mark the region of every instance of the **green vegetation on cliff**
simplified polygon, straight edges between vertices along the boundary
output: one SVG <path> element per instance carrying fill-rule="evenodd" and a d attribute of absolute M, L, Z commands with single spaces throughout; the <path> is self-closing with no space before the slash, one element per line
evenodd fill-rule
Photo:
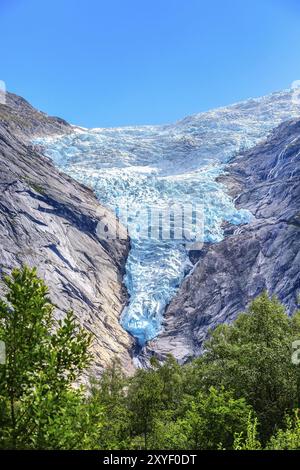
<path fill-rule="evenodd" d="M 71 311 L 63 320 L 55 321 L 53 316 L 54 308 L 48 296 L 48 290 L 43 281 L 37 277 L 36 271 L 25 267 L 3 278 L 6 294 L 0 302 L 0 339 L 6 346 L 6 359 L 0 367 L 0 448 L 5 449 L 249 449 L 300 449 L 300 422 L 298 413 L 300 397 L 300 367 L 292 363 L 292 343 L 300 338 L 300 312 L 289 318 L 278 301 L 264 293 L 253 301 L 247 313 L 242 313 L 232 325 L 221 325 L 214 330 L 206 344 L 204 355 L 181 367 L 170 355 L 162 365 L 154 357 L 148 370 L 138 369 L 132 378 L 124 375 L 118 362 L 112 358 L 112 363 L 99 380 L 91 379 L 88 386 L 78 385 L 83 372 L 87 370 L 92 359 L 90 349 L 92 338 L 76 322 Z"/>

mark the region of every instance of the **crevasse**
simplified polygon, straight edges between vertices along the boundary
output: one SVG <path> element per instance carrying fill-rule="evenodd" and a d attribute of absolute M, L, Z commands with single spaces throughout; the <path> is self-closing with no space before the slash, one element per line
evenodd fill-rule
<path fill-rule="evenodd" d="M 99 200 L 113 210 L 127 202 L 133 214 L 148 205 L 158 205 L 172 202 L 184 204 L 191 202 L 204 206 L 204 241 L 215 243 L 223 238 L 222 224 L 223 220 L 236 224 L 247 223 L 251 216 L 246 210 L 236 210 L 234 203 L 216 177 L 224 172 L 224 165 L 229 159 L 250 148 L 266 137 L 278 124 L 300 114 L 292 89 L 257 99 L 253 99 L 227 107 L 188 117 L 172 125 L 158 126 L 145 126 L 88 130 L 74 127 L 74 134 L 38 139 L 57 166 L 76 179 L 93 188 Z M 125 282 L 130 295 L 129 305 L 124 309 L 121 320 L 123 327 L 135 337 L 141 345 L 155 337 L 161 330 L 164 310 L 191 266 L 184 240 L 138 239 L 129 224 L 129 232 L 132 237 L 132 245 L 126 267 Z"/>

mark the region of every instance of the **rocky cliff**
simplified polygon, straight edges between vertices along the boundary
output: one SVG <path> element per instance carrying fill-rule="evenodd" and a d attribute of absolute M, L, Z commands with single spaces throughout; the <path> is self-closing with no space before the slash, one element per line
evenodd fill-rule
<path fill-rule="evenodd" d="M 0 105 L 0 162 L 1 166 L 0 241 L 1 271 L 7 271 L 24 263 L 38 267 L 39 273 L 49 286 L 52 300 L 57 306 L 57 315 L 61 316 L 69 309 L 73 309 L 82 325 L 94 334 L 95 370 L 98 374 L 115 355 L 120 358 L 124 368 L 129 372 L 133 369 L 131 355 L 133 340 L 119 325 L 120 314 L 128 298 L 122 282 L 129 245 L 127 233 L 121 225 L 121 239 L 105 241 L 98 238 L 96 229 L 100 217 L 105 216 L 109 226 L 114 226 L 116 221 L 113 215 L 98 203 L 92 191 L 56 169 L 50 159 L 42 155 L 40 149 L 30 143 L 33 138 L 63 134 L 62 144 L 68 151 L 72 136 L 79 141 L 79 155 L 69 155 L 65 162 L 76 160 L 76 172 L 86 170 L 86 145 L 81 145 L 81 139 L 85 140 L 85 133 L 76 134 L 71 126 L 61 119 L 50 117 L 34 109 L 22 98 L 8 93 L 6 105 Z M 162 358 L 170 352 L 182 363 L 201 353 L 203 342 L 211 328 L 222 322 L 230 322 L 264 289 L 277 296 L 286 305 L 290 315 L 296 309 L 300 287 L 300 187 L 299 183 L 300 121 L 294 120 L 280 125 L 267 140 L 251 150 L 233 158 L 226 168 L 226 174 L 217 179 L 235 200 L 236 209 L 248 209 L 253 214 L 250 224 L 237 226 L 226 223 L 224 239 L 217 243 L 206 243 L 200 252 L 190 253 L 194 266 L 167 308 L 164 316 L 163 329 L 157 338 L 148 344 L 139 355 L 142 363 L 147 364 L 150 355 L 154 354 Z M 94 146 L 94 155 L 88 146 L 89 165 L 97 163 L 92 175 L 97 171 L 101 177 L 96 181 L 106 181 L 103 175 L 107 157 L 107 148 L 94 141 L 100 131 L 93 131 L 88 136 Z M 122 173 L 124 155 L 120 149 L 120 131 L 117 131 L 117 147 L 111 153 L 121 159 L 120 166 Z M 143 148 L 133 146 L 133 153 L 143 157 Z M 124 133 L 131 147 L 132 132 Z M 106 191 L 100 186 L 102 198 Z M 170 138 L 170 131 L 166 130 L 166 138 Z M 138 189 L 142 185 L 138 174 Z M 139 133 L 137 143 L 142 141 Z M 109 129 L 109 143 L 112 136 Z"/>
<path fill-rule="evenodd" d="M 94 334 L 94 370 L 99 373 L 111 360 L 114 356 L 118 356 L 126 370 L 130 371 L 132 364 L 129 352 L 132 345 L 132 339 L 119 325 L 119 318 L 127 297 L 122 281 L 125 263 L 129 248 L 129 241 L 124 228 L 120 227 L 123 232 L 123 240 L 109 241 L 98 240 L 96 229 L 100 213 L 110 221 L 114 216 L 108 211 L 100 206 L 91 190 L 58 171 L 49 160 L 28 142 L 32 137 L 71 132 L 71 126 L 59 118 L 52 118 L 34 109 L 24 99 L 12 94 L 7 94 L 6 104 L 0 104 L 0 163 L 1 167 L 0 180 L 1 189 L 0 208 L 0 262 L 1 272 L 6 272 L 25 263 L 30 266 L 37 266 L 39 274 L 49 286 L 51 299 L 57 306 L 57 316 L 63 315 L 67 310 L 72 309 L 83 326 Z"/>
<path fill-rule="evenodd" d="M 227 226 L 225 240 L 215 244 L 206 244 L 201 252 L 193 255 L 195 265 L 191 273 L 186 278 L 165 313 L 162 333 L 148 345 L 146 355 L 153 354 L 163 357 L 168 353 L 172 353 L 179 361 L 183 362 L 201 353 L 201 348 L 209 330 L 220 323 L 232 321 L 238 313 L 244 310 L 252 299 L 265 289 L 271 294 L 275 294 L 286 306 L 291 315 L 298 306 L 300 286 L 300 121 L 292 121 L 283 124 L 276 129 L 268 140 L 251 150 L 233 159 L 227 166 L 227 174 L 219 178 L 235 200 L 236 207 L 250 210 L 253 216 L 251 223 L 239 227 Z"/>

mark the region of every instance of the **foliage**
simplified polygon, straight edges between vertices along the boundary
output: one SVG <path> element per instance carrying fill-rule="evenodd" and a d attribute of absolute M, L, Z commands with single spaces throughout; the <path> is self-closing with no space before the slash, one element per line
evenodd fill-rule
<path fill-rule="evenodd" d="M 262 449 L 300 449 L 300 421 L 298 412 L 300 396 L 300 368 L 291 362 L 292 342 L 300 338 L 300 314 L 296 313 L 292 319 L 287 316 L 282 305 L 274 298 L 270 299 L 265 293 L 254 300 L 246 313 L 242 313 L 231 325 L 221 325 L 214 330 L 205 345 L 205 353 L 200 357 L 181 367 L 171 355 L 162 362 L 153 357 L 147 369 L 138 369 L 131 378 L 125 375 L 119 362 L 113 358 L 111 364 L 96 381 L 94 377 L 87 386 L 78 385 L 91 360 L 90 348 L 91 338 L 77 323 L 72 312 L 56 322 L 54 316 L 55 307 L 50 301 L 47 288 L 34 269 L 24 267 L 3 278 L 6 294 L 0 302 L 0 340 L 6 344 L 6 363 L 0 366 L 0 449 L 164 449 L 168 450 L 211 449 L 257 450 Z"/>
<path fill-rule="evenodd" d="M 211 386 L 208 394 L 201 392 L 192 400 L 190 408 L 187 411 L 185 416 L 189 445 L 189 449 L 215 449 L 219 446 L 224 446 L 228 449 L 232 449 L 235 432 L 242 432 L 246 429 L 249 414 L 252 410 L 243 398 L 236 399 L 231 392 L 226 391 L 222 388 L 218 390 Z"/>
<path fill-rule="evenodd" d="M 287 316 L 282 305 L 275 299 L 269 299 L 266 293 L 264 293 L 253 301 L 247 313 L 240 314 L 236 321 L 231 325 L 222 325 L 216 328 L 206 346 L 206 353 L 203 357 L 200 369 L 206 387 L 223 385 L 227 389 L 234 391 L 237 396 L 244 397 L 256 412 L 260 425 L 260 432 L 264 442 L 269 438 L 276 426 L 283 424 L 286 411 L 297 407 L 299 402 L 299 368 L 291 362 L 291 346 L 293 341 L 300 338 L 299 313 L 292 319 Z M 203 375 L 203 361 L 205 366 Z"/>
<path fill-rule="evenodd" d="M 258 438 L 258 422 L 257 418 L 252 419 L 252 415 L 253 414 L 249 413 L 247 427 L 247 431 L 245 435 L 243 432 L 239 433 L 235 433 L 234 438 L 233 450 L 261 450 L 261 444 Z"/>
<path fill-rule="evenodd" d="M 0 301 L 0 339 L 6 344 L 6 363 L 0 369 L 0 389 L 1 413 L 0 446 L 6 448 L 44 448 L 65 446 L 67 439 L 63 440 L 59 436 L 62 419 L 66 419 L 66 425 L 77 412 L 77 406 L 80 402 L 81 391 L 73 389 L 72 385 L 88 364 L 90 359 L 89 349 L 91 338 L 83 329 L 77 326 L 73 315 L 70 311 L 65 318 L 55 323 L 53 315 L 54 307 L 49 300 L 47 288 L 42 280 L 37 277 L 36 270 L 25 267 L 21 270 L 15 269 L 10 276 L 5 276 L 3 280 L 7 290 L 5 298 Z M 70 432 L 66 426 L 66 433 Z"/>
<path fill-rule="evenodd" d="M 271 450 L 300 450 L 300 425 L 299 410 L 295 410 L 294 417 L 286 416 L 286 424 L 285 429 L 278 430 L 274 436 L 272 436 L 267 446 L 267 449 Z"/>

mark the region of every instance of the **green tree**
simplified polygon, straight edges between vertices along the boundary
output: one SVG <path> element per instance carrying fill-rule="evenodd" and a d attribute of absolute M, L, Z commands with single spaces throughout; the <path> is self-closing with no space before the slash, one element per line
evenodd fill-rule
<path fill-rule="evenodd" d="M 156 369 L 144 370 L 140 368 L 132 379 L 128 389 L 127 395 L 128 405 L 131 415 L 131 427 L 133 436 L 136 435 L 143 435 L 143 442 L 137 441 L 146 449 L 148 449 L 148 439 L 154 427 L 154 422 L 162 409 L 162 396 L 164 389 L 164 384 Z"/>
<path fill-rule="evenodd" d="M 223 389 L 218 390 L 211 386 L 208 395 L 200 391 L 191 402 L 190 406 L 185 415 L 183 426 L 186 430 L 188 441 L 188 449 L 216 449 L 219 447 L 229 449 L 233 448 L 234 436 L 235 433 L 246 432 L 249 414 L 252 410 L 243 398 L 235 399 L 232 393 Z"/>
<path fill-rule="evenodd" d="M 6 363 L 0 367 L 0 393 L 1 413 L 0 446 L 6 448 L 46 448 L 66 446 L 67 442 L 60 437 L 56 440 L 54 428 L 61 429 L 63 419 L 67 423 L 71 415 L 77 413 L 82 391 L 76 390 L 72 386 L 89 363 L 91 356 L 89 350 L 91 339 L 90 335 L 76 324 L 73 314 L 69 312 L 64 319 L 55 322 L 53 315 L 54 307 L 48 296 L 48 289 L 42 280 L 37 277 L 36 270 L 25 267 L 21 269 L 13 269 L 11 276 L 4 276 L 3 280 L 6 291 L 5 296 L 0 302 L 0 339 L 6 344 Z"/>
<path fill-rule="evenodd" d="M 197 371 L 198 363 L 200 375 L 197 379 L 197 383 L 207 387 L 223 385 L 226 390 L 232 390 L 237 397 L 244 397 L 256 412 L 260 423 L 260 432 L 264 442 L 271 436 L 276 426 L 281 425 L 287 410 L 291 410 L 297 406 L 299 398 L 299 367 L 294 365 L 291 360 L 291 346 L 294 339 L 299 339 L 300 331 L 299 312 L 292 320 L 287 316 L 283 307 L 275 298 L 269 299 L 265 292 L 252 302 L 247 313 L 240 314 L 232 325 L 222 325 L 216 328 L 206 346 L 206 353 L 194 366 Z"/>
<path fill-rule="evenodd" d="M 300 425 L 299 410 L 295 410 L 293 417 L 288 415 L 286 417 L 285 429 L 279 429 L 271 438 L 267 446 L 267 450 L 300 450 Z"/>
<path fill-rule="evenodd" d="M 300 313 L 289 319 L 282 305 L 275 299 L 269 299 L 265 293 L 253 301 L 247 313 L 242 313 L 232 325 L 222 325 L 215 329 L 206 345 L 204 355 L 182 367 L 169 355 L 163 363 L 152 357 L 149 369 L 138 369 L 132 378 L 126 378 L 119 362 L 115 359 L 97 380 L 93 379 L 88 390 L 78 385 L 82 372 L 89 366 L 91 337 L 76 322 L 71 311 L 58 321 L 54 319 L 54 306 L 49 299 L 48 290 L 43 281 L 37 277 L 36 270 L 25 267 L 4 278 L 5 296 L 0 302 L 0 340 L 6 344 L 6 363 L 0 366 L 0 448 L 53 449 L 214 449 L 221 448 L 241 450 L 274 449 L 300 449 L 299 415 L 292 411 L 299 408 L 300 393 L 300 367 L 292 363 L 292 342 L 300 339 Z"/>
<path fill-rule="evenodd" d="M 180 366 L 172 355 L 168 355 L 166 359 L 162 365 L 152 359 L 152 364 L 156 369 L 159 377 L 162 383 L 162 391 L 161 398 L 162 404 L 164 409 L 168 409 L 173 410 L 176 414 L 179 410 L 180 406 L 184 392 L 183 383 L 183 368 Z"/>
<path fill-rule="evenodd" d="M 158 417 L 154 419 L 152 431 L 148 441 L 149 443 L 149 449 L 172 450 L 182 450 L 189 449 L 189 441 L 188 430 L 186 425 L 186 421 L 182 418 L 178 418 L 174 420 L 170 415 L 167 410 L 166 413 L 162 413 Z"/>
<path fill-rule="evenodd" d="M 262 450 L 261 444 L 258 438 L 258 422 L 257 418 L 252 419 L 252 413 L 250 413 L 248 418 L 247 429 L 246 433 L 244 432 L 239 433 L 235 433 L 234 438 L 234 442 L 233 446 L 234 450 Z"/>
<path fill-rule="evenodd" d="M 233 449 L 234 437 L 235 433 L 246 433 L 249 415 L 252 411 L 250 406 L 246 404 L 244 399 L 235 399 L 232 393 L 224 390 L 218 390 L 212 387 L 209 391 L 209 393 L 199 392 L 193 397 L 185 397 L 178 416 L 165 408 L 155 419 L 153 425 L 151 433 L 148 440 L 149 444 L 149 448 L 170 450 L 179 449 L 191 449 L 196 450 L 224 448 Z"/>
<path fill-rule="evenodd" d="M 102 425 L 97 440 L 98 448 L 106 450 L 123 449 L 127 449 L 130 445 L 130 431 L 131 415 L 127 405 L 126 390 L 127 392 L 127 380 L 123 372 L 119 361 L 114 359 L 111 364 L 103 373 L 99 380 L 92 380 L 92 384 L 88 401 L 88 405 L 103 410 Z"/>

